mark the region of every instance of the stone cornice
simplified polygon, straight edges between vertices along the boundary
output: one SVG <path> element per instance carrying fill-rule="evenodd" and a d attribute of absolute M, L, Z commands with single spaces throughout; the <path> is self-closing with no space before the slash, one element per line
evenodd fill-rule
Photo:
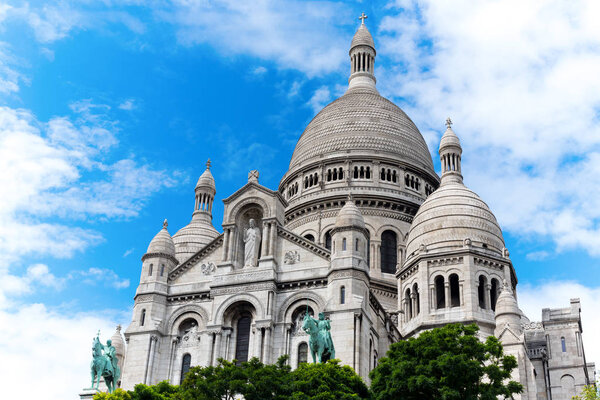
<path fill-rule="evenodd" d="M 258 183 L 254 182 L 248 182 L 243 186 L 231 195 L 223 200 L 224 205 L 230 203 L 240 196 L 249 189 L 253 188 L 266 194 L 269 196 L 273 196 L 281 200 L 283 205 L 287 207 L 288 203 L 287 201 L 278 191 L 274 191 L 263 186 Z"/>
<path fill-rule="evenodd" d="M 172 255 L 164 253 L 147 253 L 142 256 L 141 260 L 142 262 L 149 258 L 159 257 L 164 258 L 165 258 L 171 261 L 176 265 L 178 264 L 178 260 Z"/>
<path fill-rule="evenodd" d="M 290 231 L 283 226 L 277 225 L 277 231 L 278 235 L 301 247 L 326 260 L 329 261 L 331 256 L 331 251 L 313 242 Z"/>
<path fill-rule="evenodd" d="M 170 274 L 169 272 L 168 280 L 171 281 L 175 279 L 186 271 L 207 255 L 211 253 L 223 244 L 224 233 L 219 235 L 187 260 L 175 268 Z"/>

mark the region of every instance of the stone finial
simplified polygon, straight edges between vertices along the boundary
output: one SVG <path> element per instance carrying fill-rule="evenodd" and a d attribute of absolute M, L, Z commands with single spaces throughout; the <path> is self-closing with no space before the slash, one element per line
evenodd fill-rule
<path fill-rule="evenodd" d="M 206 169 L 209 170 L 210 170 L 211 164 L 211 159 L 209 158 L 206 163 Z"/>
<path fill-rule="evenodd" d="M 364 20 L 368 18 L 368 16 L 363 12 L 362 12 L 360 17 L 357 19 L 361 20 L 361 25 L 364 25 Z"/>
<path fill-rule="evenodd" d="M 163 223 L 163 229 L 167 229 L 168 225 L 168 222 L 166 218 Z"/>
<path fill-rule="evenodd" d="M 116 328 L 116 331 L 119 332 L 120 332 L 122 328 L 120 324 L 118 324 Z"/>
<path fill-rule="evenodd" d="M 451 126 L 453 122 L 452 121 L 450 117 L 447 117 L 446 122 L 446 124 L 445 122 L 447 128 L 450 129 L 451 129 Z"/>
<path fill-rule="evenodd" d="M 507 248 L 505 246 L 502 250 L 502 254 L 504 258 L 509 258 L 510 254 Z"/>
<path fill-rule="evenodd" d="M 251 170 L 248 174 L 248 182 L 253 182 L 258 183 L 259 173 L 259 171 L 257 170 Z"/>

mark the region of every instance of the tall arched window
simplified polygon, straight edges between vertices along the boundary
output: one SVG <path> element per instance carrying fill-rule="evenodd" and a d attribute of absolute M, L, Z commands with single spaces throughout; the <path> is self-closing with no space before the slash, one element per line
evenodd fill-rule
<path fill-rule="evenodd" d="M 148 276 L 152 276 L 153 270 L 153 265 L 152 262 L 149 266 L 148 272 Z"/>
<path fill-rule="evenodd" d="M 561 342 L 562 352 L 566 352 L 566 342 L 565 337 L 561 337 Z"/>
<path fill-rule="evenodd" d="M 250 336 L 250 328 L 252 319 L 250 315 L 247 314 L 240 317 L 237 323 L 236 341 L 236 345 L 235 358 L 237 361 L 238 365 L 248 360 L 248 356 Z"/>
<path fill-rule="evenodd" d="M 346 238 L 343 238 L 342 243 L 342 251 L 346 251 L 347 247 L 346 242 L 347 244 Z"/>
<path fill-rule="evenodd" d="M 479 278 L 478 294 L 479 306 L 480 308 L 484 309 L 486 308 L 485 301 L 485 291 L 486 279 L 482 274 Z"/>
<path fill-rule="evenodd" d="M 390 230 L 387 230 L 382 233 L 381 238 L 381 271 L 385 273 L 392 273 L 392 274 L 396 272 L 397 258 L 397 238 L 396 233 Z"/>
<path fill-rule="evenodd" d="M 325 234 L 325 247 L 330 250 L 331 250 L 332 246 L 332 240 L 330 231 L 327 231 Z"/>
<path fill-rule="evenodd" d="M 303 342 L 299 344 L 298 349 L 298 366 L 303 363 L 307 363 L 308 359 L 308 346 L 306 342 Z"/>
<path fill-rule="evenodd" d="M 498 289 L 498 280 L 496 279 L 492 279 L 491 282 L 490 297 L 491 305 L 491 309 L 495 311 L 497 299 Z"/>
<path fill-rule="evenodd" d="M 165 266 L 163 263 L 161 266 L 160 275 L 161 277 L 164 276 Z"/>
<path fill-rule="evenodd" d="M 407 306 L 407 315 L 408 319 L 412 319 L 413 315 L 413 309 L 412 305 L 410 289 L 406 289 L 405 295 L 405 299 Z"/>
<path fill-rule="evenodd" d="M 420 297 L 417 283 L 416 282 L 413 286 L 412 291 L 415 297 L 415 307 L 414 312 L 415 316 L 419 314 L 420 312 Z"/>
<path fill-rule="evenodd" d="M 144 308 L 141 313 L 140 324 L 140 326 L 144 326 L 146 314 L 146 310 Z"/>
<path fill-rule="evenodd" d="M 191 365 L 191 356 L 188 352 L 183 356 L 182 363 L 180 379 L 180 384 L 182 383 L 184 379 L 186 374 L 189 372 Z"/>
<path fill-rule="evenodd" d="M 456 307 L 460 306 L 459 280 L 458 275 L 454 274 L 452 274 L 449 278 L 450 287 L 451 307 Z"/>
<path fill-rule="evenodd" d="M 440 275 L 435 278 L 434 284 L 435 282 L 436 302 L 436 308 L 439 309 L 445 308 L 445 296 L 444 277 Z"/>
<path fill-rule="evenodd" d="M 341 286 L 340 291 L 340 304 L 345 304 L 345 286 Z"/>

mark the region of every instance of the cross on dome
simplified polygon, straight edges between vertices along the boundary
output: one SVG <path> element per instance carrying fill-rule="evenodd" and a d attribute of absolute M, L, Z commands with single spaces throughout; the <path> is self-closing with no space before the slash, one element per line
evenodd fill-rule
<path fill-rule="evenodd" d="M 209 158 L 206 163 L 206 166 L 207 170 L 210 170 L 211 165 L 211 161 L 210 158 Z"/>
<path fill-rule="evenodd" d="M 449 116 L 446 120 L 446 125 L 448 129 L 450 129 L 452 124 L 452 121 Z"/>
<path fill-rule="evenodd" d="M 362 20 L 361 21 L 361 25 L 364 25 L 364 20 L 368 18 L 368 16 L 363 12 L 362 12 L 360 17 L 358 19 Z"/>
<path fill-rule="evenodd" d="M 166 218 L 163 223 L 163 229 L 167 229 L 168 225 L 168 222 Z"/>

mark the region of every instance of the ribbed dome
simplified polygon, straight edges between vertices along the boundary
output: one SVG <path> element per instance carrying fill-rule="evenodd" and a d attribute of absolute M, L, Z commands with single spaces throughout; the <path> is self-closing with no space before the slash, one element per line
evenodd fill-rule
<path fill-rule="evenodd" d="M 354 227 L 365 228 L 365 224 L 364 219 L 359 209 L 355 204 L 353 200 L 349 199 L 342 208 L 339 212 L 336 218 L 335 226 L 336 228 L 343 227 Z"/>
<path fill-rule="evenodd" d="M 377 93 L 375 89 L 356 88 L 347 91 L 343 96 L 329 104 L 311 121 L 298 141 L 290 163 L 291 170 L 312 160 L 321 159 L 325 156 L 344 155 L 387 155 L 400 161 L 406 162 L 435 176 L 431 155 L 421 134 L 410 118 L 397 106 Z"/>
<path fill-rule="evenodd" d="M 350 49 L 351 49 L 357 46 L 364 45 L 369 46 L 375 49 L 375 45 L 372 36 L 368 30 L 365 24 L 361 24 L 359 28 L 356 32 L 352 40 Z"/>
<path fill-rule="evenodd" d="M 213 176 L 209 169 L 207 168 L 201 175 L 198 180 L 196 186 L 196 188 L 203 187 L 209 187 L 214 189 L 215 187 L 215 181 Z"/>
<path fill-rule="evenodd" d="M 459 182 L 442 182 L 441 186 L 425 200 L 419 209 L 413 220 L 408 236 L 407 245 L 407 257 L 409 258 L 423 245 L 427 247 L 427 252 L 449 250 L 463 247 L 466 239 L 470 240 L 474 246 L 482 247 L 501 255 L 504 244 L 502 233 L 495 217 L 485 202 L 481 200 L 479 196 Z"/>
<path fill-rule="evenodd" d="M 448 127 L 444 134 L 443 135 L 440 141 L 440 145 L 439 147 L 440 151 L 447 147 L 452 146 L 457 147 L 455 146 L 461 147 L 459 138 L 458 137 L 454 132 L 451 127 Z"/>
<path fill-rule="evenodd" d="M 173 236 L 173 240 L 176 250 L 175 256 L 180 263 L 186 260 L 200 250 L 207 244 L 219 236 L 219 232 L 213 227 L 207 214 L 194 213 L 192 220 L 189 224 L 182 228 Z"/>
<path fill-rule="evenodd" d="M 115 350 L 117 355 L 122 357 L 125 353 L 125 351 L 124 353 L 125 347 L 124 342 L 121 333 L 121 327 L 122 326 L 118 325 L 115 332 L 111 338 L 111 343 L 115 348 Z"/>
<path fill-rule="evenodd" d="M 146 254 L 155 253 L 165 254 L 173 256 L 175 255 L 175 246 L 172 238 L 167 229 L 168 225 L 166 219 L 163 224 L 163 228 L 156 235 L 152 240 L 149 245 Z"/>
<path fill-rule="evenodd" d="M 520 320 L 522 315 L 522 311 L 520 311 L 517 301 L 514 296 L 511 290 L 507 286 L 506 281 L 502 290 L 497 300 L 495 310 L 495 314 L 496 318 L 497 318 L 503 315 L 514 315 Z"/>

